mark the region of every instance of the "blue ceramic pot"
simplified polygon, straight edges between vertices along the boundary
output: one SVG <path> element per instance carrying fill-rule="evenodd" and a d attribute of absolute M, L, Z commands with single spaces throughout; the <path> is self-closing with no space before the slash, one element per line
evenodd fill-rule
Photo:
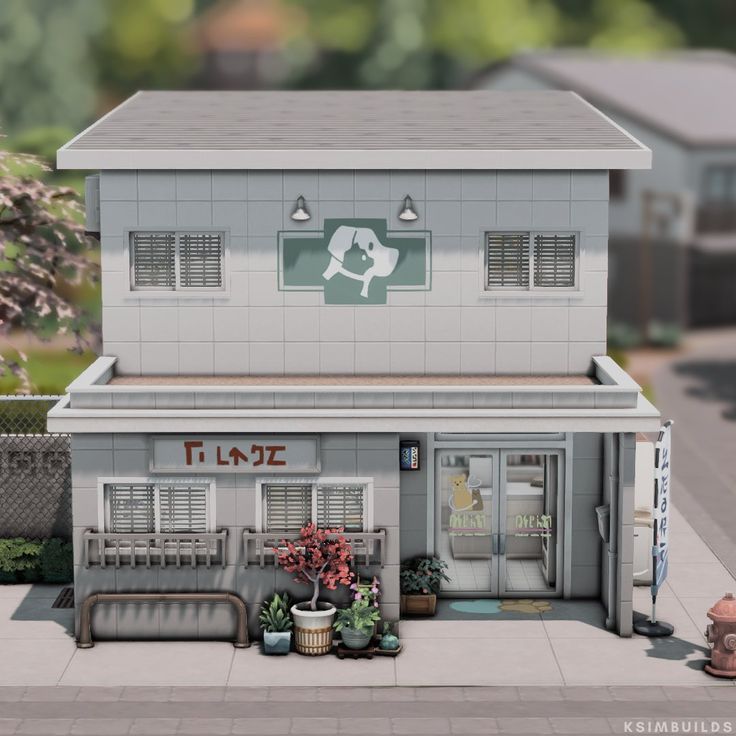
<path fill-rule="evenodd" d="M 359 630 L 355 630 L 347 628 L 343 628 L 340 633 L 344 646 L 351 649 L 362 649 L 367 647 L 371 641 L 372 631 L 366 632 Z"/>
<path fill-rule="evenodd" d="M 291 631 L 281 632 L 264 632 L 263 637 L 264 653 L 271 655 L 284 655 L 289 653 L 291 642 Z"/>

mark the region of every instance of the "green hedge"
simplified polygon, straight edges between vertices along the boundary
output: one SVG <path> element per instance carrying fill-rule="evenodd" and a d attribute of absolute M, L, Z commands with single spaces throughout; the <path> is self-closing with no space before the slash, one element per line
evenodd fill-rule
<path fill-rule="evenodd" d="M 73 578 L 73 561 L 72 544 L 61 539 L 55 538 L 37 541 L 19 538 L 0 538 L 0 583 L 34 582 L 57 583 L 70 582 Z"/>

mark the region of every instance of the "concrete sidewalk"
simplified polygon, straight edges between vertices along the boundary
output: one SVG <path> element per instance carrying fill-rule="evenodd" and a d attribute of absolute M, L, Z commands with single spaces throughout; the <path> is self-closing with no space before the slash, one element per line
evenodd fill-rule
<path fill-rule="evenodd" d="M 675 625 L 675 636 L 665 639 L 619 638 L 603 628 L 604 611 L 597 602 L 552 601 L 553 612 L 515 619 L 459 620 L 404 621 L 400 627 L 404 650 L 399 657 L 341 661 L 334 657 L 307 658 L 294 654 L 284 658 L 262 656 L 258 645 L 241 651 L 224 642 L 98 642 L 92 650 L 77 650 L 71 634 L 73 612 L 50 608 L 59 588 L 52 586 L 0 586 L 0 685 L 30 686 L 49 685 L 110 687 L 201 686 L 220 687 L 315 686 L 552 686 L 691 685 L 736 687 L 734 681 L 713 679 L 702 671 L 709 652 L 703 635 L 707 609 L 728 590 L 736 589 L 734 580 L 676 509 L 673 513 L 670 576 L 658 600 L 659 617 Z M 635 608 L 644 614 L 649 612 L 649 588 L 635 589 Z"/>

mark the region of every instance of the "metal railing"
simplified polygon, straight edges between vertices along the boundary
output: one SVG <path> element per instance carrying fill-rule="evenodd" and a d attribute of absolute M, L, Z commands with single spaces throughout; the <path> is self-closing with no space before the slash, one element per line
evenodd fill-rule
<path fill-rule="evenodd" d="M 257 532 L 251 529 L 245 529 L 243 533 L 243 562 L 245 566 L 258 563 L 261 568 L 265 567 L 267 561 L 273 561 L 275 554 L 273 550 L 279 547 L 281 540 L 297 541 L 300 536 L 299 532 L 290 533 L 274 532 Z M 345 532 L 340 535 L 331 536 L 343 536 L 351 545 L 355 561 L 367 565 L 377 565 L 384 566 L 386 537 L 386 529 L 377 529 L 371 532 Z"/>
<path fill-rule="evenodd" d="M 83 531 L 83 561 L 86 568 L 93 564 L 98 564 L 102 568 L 106 568 L 110 560 L 117 569 L 123 564 L 135 568 L 140 562 L 150 569 L 152 562 L 157 562 L 160 567 L 166 567 L 170 560 L 177 568 L 181 567 L 182 560 L 192 568 L 199 566 L 201 559 L 208 569 L 215 560 L 224 568 L 226 564 L 226 545 L 228 533 L 227 529 L 209 533 L 118 533 L 100 532 L 90 528 Z M 96 555 L 92 552 L 96 549 Z"/>

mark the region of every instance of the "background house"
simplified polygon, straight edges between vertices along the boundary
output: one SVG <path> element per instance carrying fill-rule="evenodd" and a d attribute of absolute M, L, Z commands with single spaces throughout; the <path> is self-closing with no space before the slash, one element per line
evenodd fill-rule
<path fill-rule="evenodd" d="M 736 55 L 724 52 L 685 51 L 652 57 L 622 57 L 579 50 L 520 54 L 476 77 L 476 87 L 499 89 L 567 89 L 575 91 L 618 122 L 654 151 L 652 171 L 610 172 L 610 232 L 609 315 L 614 339 L 621 323 L 643 330 L 645 325 L 653 326 L 651 337 L 665 338 L 671 327 L 703 326 L 736 322 L 736 300 L 732 299 L 736 277 Z"/>

